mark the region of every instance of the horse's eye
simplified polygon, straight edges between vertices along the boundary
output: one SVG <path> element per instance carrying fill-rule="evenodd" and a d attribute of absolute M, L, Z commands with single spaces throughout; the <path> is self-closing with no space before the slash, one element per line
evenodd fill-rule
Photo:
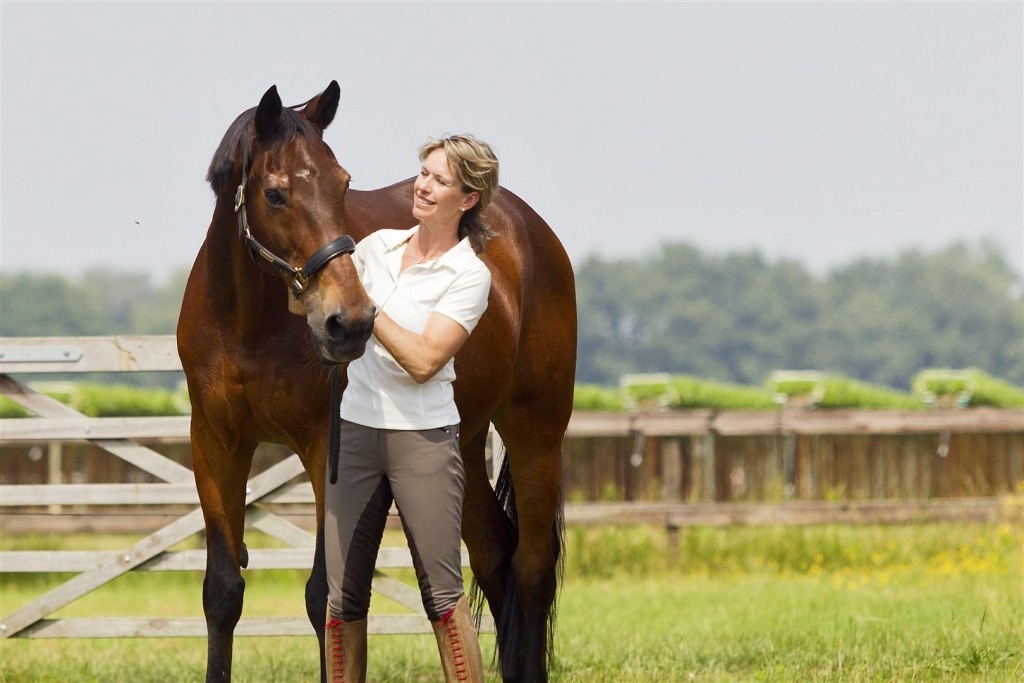
<path fill-rule="evenodd" d="M 264 191 L 265 198 L 268 204 L 275 207 L 282 207 L 286 205 L 286 198 L 283 192 L 278 189 L 269 189 Z"/>

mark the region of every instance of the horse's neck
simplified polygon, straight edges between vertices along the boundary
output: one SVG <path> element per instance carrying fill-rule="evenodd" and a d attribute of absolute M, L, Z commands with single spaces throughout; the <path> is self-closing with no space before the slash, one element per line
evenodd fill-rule
<path fill-rule="evenodd" d="M 286 308 L 286 290 L 282 283 L 280 301 L 275 303 L 267 295 L 267 275 L 261 271 L 239 237 L 236 215 L 230 202 L 219 200 L 205 241 L 207 294 L 222 315 L 233 318 L 233 325 L 241 335 L 250 335 L 264 325 L 267 317 L 279 313 L 278 308 Z"/>
<path fill-rule="evenodd" d="M 346 217 L 350 233 L 357 242 L 368 234 L 382 228 L 401 229 L 411 227 L 417 223 L 412 214 L 412 178 L 384 188 L 365 191 L 349 190 L 346 196 Z"/>

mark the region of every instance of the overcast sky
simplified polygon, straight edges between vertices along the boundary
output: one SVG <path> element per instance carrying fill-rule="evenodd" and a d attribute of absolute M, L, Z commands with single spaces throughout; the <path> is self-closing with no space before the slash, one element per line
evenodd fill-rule
<path fill-rule="evenodd" d="M 491 142 L 500 154 L 503 184 L 527 200 L 553 227 L 577 265 L 590 255 L 634 257 L 652 253 L 665 241 L 687 241 L 707 251 L 758 250 L 770 258 L 795 258 L 819 273 L 862 256 L 890 257 L 903 248 L 940 249 L 957 240 L 993 239 L 1019 270 L 1024 262 L 1024 44 L 1023 3 L 499 3 L 458 4 L 18 3 L 2 2 L 2 216 L 0 267 L 6 273 L 30 270 L 76 274 L 95 266 L 150 272 L 158 279 L 191 263 L 209 224 L 214 198 L 203 178 L 213 152 L 229 123 L 275 83 L 286 103 L 301 103 L 337 79 L 343 92 L 339 113 L 326 138 L 360 190 L 389 184 L 417 172 L 416 148 L 429 136 L 469 131 Z"/>

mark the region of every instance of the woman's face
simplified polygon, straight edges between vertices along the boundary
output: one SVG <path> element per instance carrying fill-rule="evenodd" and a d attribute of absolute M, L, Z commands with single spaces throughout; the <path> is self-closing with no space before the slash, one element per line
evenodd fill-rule
<path fill-rule="evenodd" d="M 422 163 L 421 170 L 414 184 L 413 216 L 422 223 L 428 222 L 432 224 L 457 226 L 463 212 L 474 206 L 479 197 L 477 192 L 464 192 L 456 172 L 452 169 L 442 148 L 437 148 L 431 152 Z"/>

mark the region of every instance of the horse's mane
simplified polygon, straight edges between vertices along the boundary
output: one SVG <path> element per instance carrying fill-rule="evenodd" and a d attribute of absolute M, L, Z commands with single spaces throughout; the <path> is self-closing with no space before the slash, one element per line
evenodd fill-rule
<path fill-rule="evenodd" d="M 206 178 L 215 194 L 219 194 L 228 182 L 235 164 L 241 152 L 242 147 L 250 144 L 250 129 L 256 113 L 256 106 L 239 115 L 227 130 L 212 158 Z M 296 135 L 321 138 L 323 133 L 320 128 L 303 117 L 299 112 L 304 104 L 297 107 L 286 107 L 282 109 L 281 118 L 272 139 L 262 141 L 275 149 Z"/>

